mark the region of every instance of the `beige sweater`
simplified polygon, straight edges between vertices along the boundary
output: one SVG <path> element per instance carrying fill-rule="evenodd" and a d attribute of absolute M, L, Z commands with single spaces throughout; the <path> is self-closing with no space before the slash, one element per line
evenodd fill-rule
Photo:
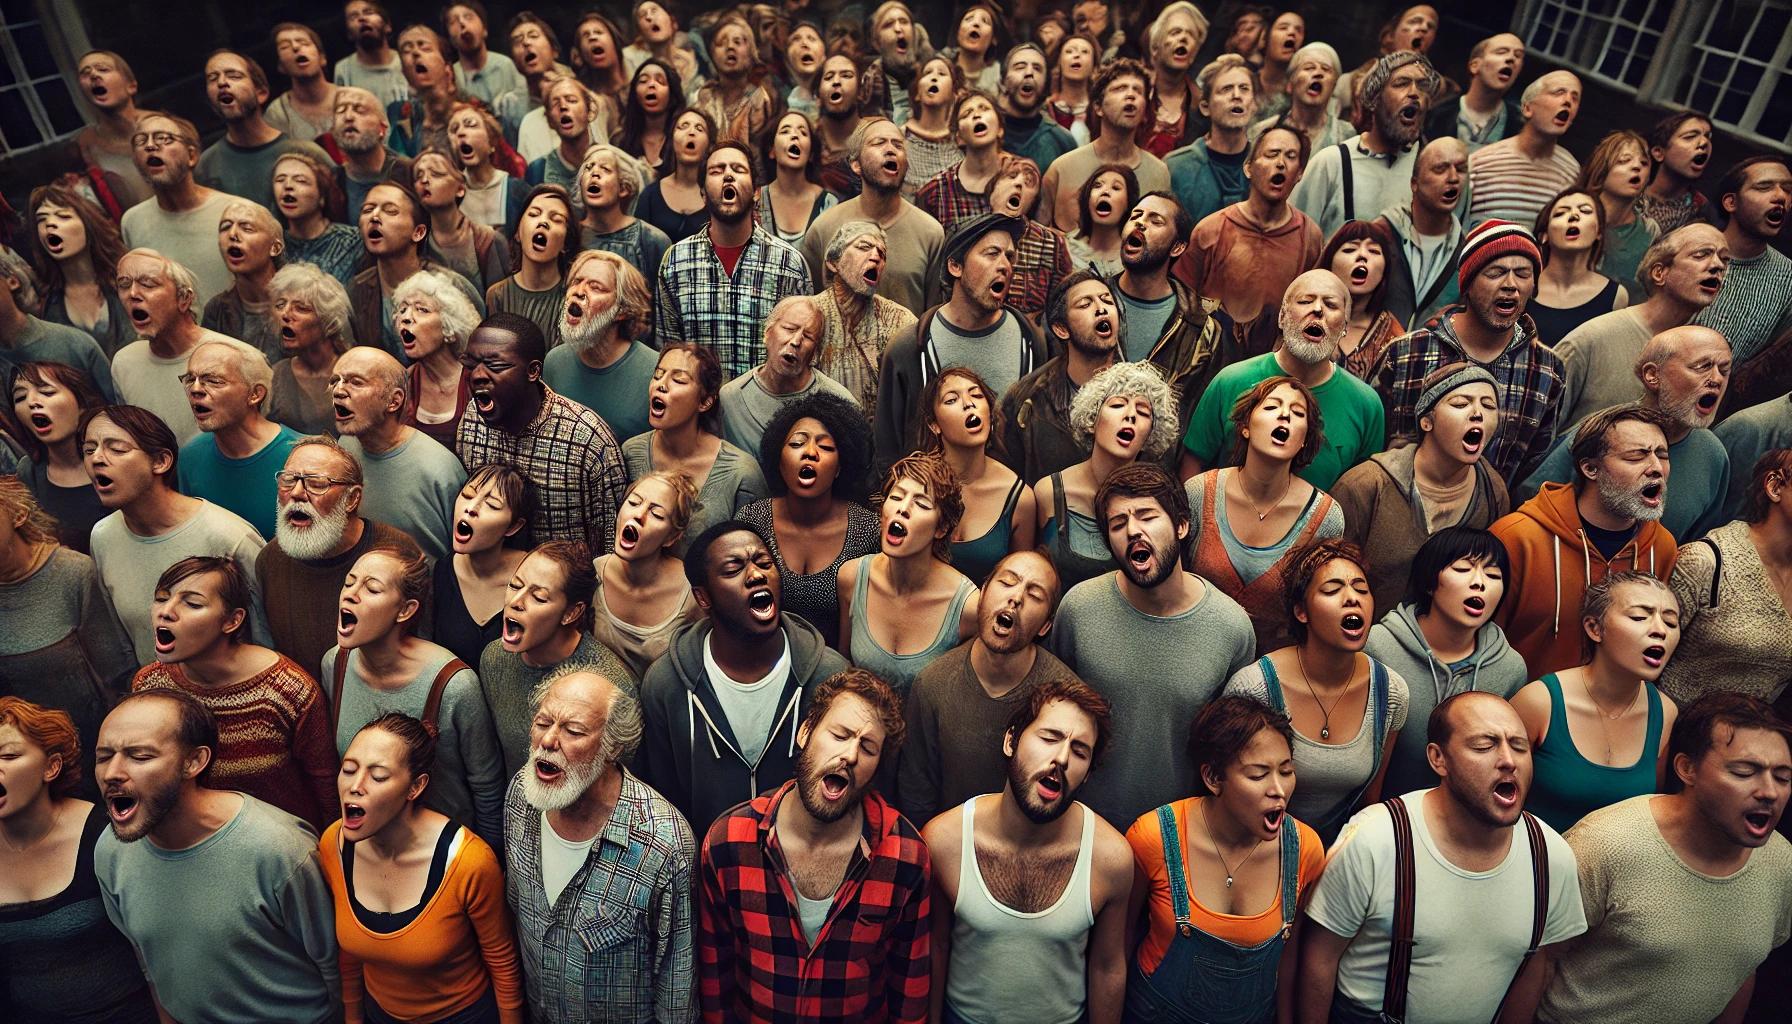
<path fill-rule="evenodd" d="M 1792 617 L 1768 579 L 1746 523 L 1737 520 L 1710 532 L 1704 540 L 1683 545 L 1669 582 L 1681 600 L 1681 641 L 1659 680 L 1660 688 L 1682 704 L 1714 688 L 1733 690 L 1773 702 L 1792 679 Z M 1713 552 L 1713 544 L 1721 556 L 1721 572 Z"/>

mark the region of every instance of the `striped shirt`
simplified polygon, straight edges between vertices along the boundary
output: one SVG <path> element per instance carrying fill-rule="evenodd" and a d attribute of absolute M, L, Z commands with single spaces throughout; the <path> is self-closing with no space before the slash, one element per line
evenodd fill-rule
<path fill-rule="evenodd" d="M 536 514 L 531 524 L 535 543 L 564 539 L 583 542 L 592 550 L 607 550 L 613 538 L 616 514 L 627 488 L 627 472 L 619 444 L 609 427 L 598 414 L 559 395 L 543 384 L 543 406 L 533 422 L 519 435 L 491 426 L 476 414 L 463 416 L 457 430 L 455 451 L 464 466 L 475 467 L 497 462 L 514 467 L 536 487 Z"/>
<path fill-rule="evenodd" d="M 1471 204 L 1464 225 L 1470 228 L 1489 219 L 1505 219 L 1530 229 L 1544 206 L 1559 193 L 1573 185 L 1581 170 L 1578 160 L 1560 143 L 1541 161 L 1530 159 L 1519 147 L 1520 137 L 1515 136 L 1488 145 L 1475 151 L 1469 158 L 1468 173 Z"/>
<path fill-rule="evenodd" d="M 1711 305 L 1695 316 L 1693 322 L 1720 331 L 1730 343 L 1734 361 L 1739 366 L 1765 350 L 1770 343 L 1792 328 L 1792 260 L 1770 246 L 1759 256 L 1750 259 L 1732 258 L 1719 293 Z"/>
<path fill-rule="evenodd" d="M 677 242 L 666 253 L 658 274 L 654 309 L 656 342 L 660 347 L 681 342 L 701 343 L 714 351 L 728 380 L 755 367 L 763 350 L 763 325 L 776 304 L 786 297 L 811 293 L 809 268 L 800 253 L 756 224 L 732 275 L 725 270 L 706 228 Z"/>

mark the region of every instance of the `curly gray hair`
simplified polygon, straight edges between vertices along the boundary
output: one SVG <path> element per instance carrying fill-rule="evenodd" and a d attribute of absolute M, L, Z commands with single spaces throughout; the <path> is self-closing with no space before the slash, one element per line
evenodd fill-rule
<path fill-rule="evenodd" d="M 609 682 L 613 695 L 606 714 L 598 760 L 604 766 L 629 764 L 639 747 L 644 733 L 644 724 L 638 700 L 630 693 L 628 688 L 612 679 L 596 663 L 574 660 L 561 664 L 551 671 L 531 692 L 530 707 L 537 711 L 547 692 L 560 681 L 573 675 L 589 675 Z"/>
<path fill-rule="evenodd" d="M 1179 424 L 1175 397 L 1169 385 L 1157 367 L 1147 362 L 1120 362 L 1103 369 L 1077 390 L 1071 402 L 1069 424 L 1073 439 L 1086 450 L 1092 448 L 1096 421 L 1100 411 L 1109 399 L 1118 396 L 1141 396 L 1150 403 L 1153 413 L 1152 427 L 1140 452 L 1141 459 L 1155 459 L 1167 452 L 1177 439 Z"/>
<path fill-rule="evenodd" d="M 457 357 L 461 354 L 472 332 L 481 320 L 474 305 L 446 275 L 435 271 L 421 270 L 402 281 L 392 292 L 392 305 L 395 312 L 402 303 L 414 297 L 423 297 L 433 304 L 441 321 L 444 343 Z"/>
<path fill-rule="evenodd" d="M 346 336 L 351 314 L 350 300 L 341 281 L 311 263 L 293 262 L 276 271 L 269 287 L 270 300 L 274 302 L 287 298 L 310 307 L 320 319 L 326 336 L 339 354 L 347 347 L 349 340 Z"/>

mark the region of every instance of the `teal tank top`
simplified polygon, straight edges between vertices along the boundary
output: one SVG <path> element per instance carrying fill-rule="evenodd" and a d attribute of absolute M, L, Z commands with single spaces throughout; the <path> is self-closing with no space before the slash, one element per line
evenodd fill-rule
<path fill-rule="evenodd" d="M 933 660 L 958 644 L 958 626 L 966 601 L 978 588 L 967 579 L 962 579 L 948 606 L 934 641 L 921 651 L 909 654 L 893 654 L 885 650 L 870 633 L 868 622 L 868 584 L 873 554 L 858 558 L 851 611 L 850 636 L 851 660 L 856 667 L 870 671 L 891 685 L 898 694 L 905 696 L 916 677 Z"/>
<path fill-rule="evenodd" d="M 1640 758 L 1628 767 L 1606 766 L 1589 761 L 1577 750 L 1568 726 L 1561 684 L 1555 672 L 1541 677 L 1551 701 L 1550 724 L 1545 740 L 1533 752 L 1533 782 L 1524 808 L 1559 832 L 1565 832 L 1590 812 L 1635 796 L 1657 792 L 1657 762 L 1663 722 L 1663 709 L 1659 691 L 1654 684 L 1644 683 L 1648 709 L 1647 729 Z"/>
<path fill-rule="evenodd" d="M 1013 538 L 1012 521 L 1015 508 L 1024 483 L 1017 477 L 1007 496 L 997 519 L 985 533 L 978 537 L 952 543 L 950 549 L 953 566 L 975 584 L 981 585 L 989 576 L 997 564 L 1011 551 Z"/>

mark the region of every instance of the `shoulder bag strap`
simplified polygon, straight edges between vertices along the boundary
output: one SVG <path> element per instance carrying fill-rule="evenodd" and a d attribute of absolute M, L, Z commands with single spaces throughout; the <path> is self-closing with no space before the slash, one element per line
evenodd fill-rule
<path fill-rule="evenodd" d="M 1533 920 L 1529 943 L 1513 979 L 1493 1018 L 1494 1024 L 1500 1020 L 1511 994 L 1511 989 L 1541 945 L 1546 924 L 1550 893 L 1550 872 L 1547 845 L 1539 822 L 1530 812 L 1523 812 L 1523 818 L 1531 855 L 1534 890 L 1533 897 Z"/>
<path fill-rule="evenodd" d="M 346 664 L 351 652 L 338 647 L 336 651 L 337 655 L 334 666 L 331 699 L 333 729 L 339 727 L 343 692 L 345 684 Z"/>
<path fill-rule="evenodd" d="M 1705 605 L 1706 610 L 1713 610 L 1717 608 L 1719 603 L 1719 586 L 1721 578 L 1723 557 L 1719 544 L 1707 537 L 1694 542 L 1704 544 L 1710 549 L 1714 564 L 1709 591 Z"/>
<path fill-rule="evenodd" d="M 1278 674 L 1270 657 L 1266 655 L 1258 660 L 1257 665 L 1263 677 L 1270 706 L 1279 712 L 1287 713 L 1287 709 L 1284 692 L 1279 680 Z"/>
<path fill-rule="evenodd" d="M 1389 952 L 1381 1017 L 1382 1021 L 1397 1022 L 1404 1020 L 1414 939 L 1415 895 L 1415 869 L 1412 828 L 1403 800 L 1397 797 L 1384 801 L 1392 820 L 1395 845 L 1395 893 Z"/>
<path fill-rule="evenodd" d="M 469 666 L 458 658 L 452 658 L 438 673 L 433 681 L 423 710 L 422 719 L 432 730 L 436 728 L 439 709 L 443 693 L 450 679 L 459 672 L 469 670 Z"/>
<path fill-rule="evenodd" d="M 1344 218 L 1347 222 L 1354 219 L 1354 192 L 1352 159 L 1348 142 L 1337 143 L 1337 149 L 1340 154 L 1342 194 Z"/>

